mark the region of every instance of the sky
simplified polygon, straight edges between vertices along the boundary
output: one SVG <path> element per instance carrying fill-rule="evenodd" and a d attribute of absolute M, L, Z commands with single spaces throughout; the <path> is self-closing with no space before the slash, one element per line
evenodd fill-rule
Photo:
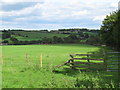
<path fill-rule="evenodd" d="M 112 12 L 117 10 L 118 8 L 118 1 L 120 0 L 0 0 L 0 29 L 14 29 L 37 30 L 41 30 L 45 29 L 52 30 L 67 28 L 84 28 L 95 29 L 99 29 L 102 24 L 103 19 L 104 21 L 105 16 L 110 14 Z"/>

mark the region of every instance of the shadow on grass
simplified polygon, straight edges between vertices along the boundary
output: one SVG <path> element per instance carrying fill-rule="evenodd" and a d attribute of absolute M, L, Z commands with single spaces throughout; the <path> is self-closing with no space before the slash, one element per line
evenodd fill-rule
<path fill-rule="evenodd" d="M 88 71 L 84 70 L 74 70 L 71 68 L 67 68 L 63 67 L 62 69 L 54 70 L 52 71 L 56 74 L 62 74 L 74 77 L 76 78 L 75 84 L 74 82 L 75 87 L 84 88 L 120 88 L 120 83 L 119 74 L 120 72 L 113 72 L 98 70 L 100 71 L 96 70 L 92 70 Z M 103 50 L 102 47 L 99 51 L 95 52 L 92 53 L 95 54 L 100 54 L 101 56 L 99 56 L 101 59 L 102 55 Z"/>
<path fill-rule="evenodd" d="M 94 70 L 90 69 L 92 70 L 87 70 L 87 68 L 85 69 L 73 69 L 68 66 L 71 64 L 67 64 L 65 67 L 64 65 L 62 69 L 54 69 L 53 72 L 57 74 L 62 74 L 72 76 L 79 74 L 81 71 L 84 72 L 89 72 L 87 71 L 94 72 L 98 72 L 96 71 L 100 70 L 95 68 Z M 87 54 L 92 54 L 99 55 L 98 59 L 99 58 L 101 58 L 103 52 L 103 48 L 100 48 L 98 51 L 94 52 L 90 52 Z M 98 65 L 93 65 L 98 68 L 100 67 Z M 92 58 L 97 58 L 93 56 Z M 81 65 L 82 65 L 82 64 L 81 63 Z M 67 67 L 66 68 L 66 66 L 67 66 Z M 102 65 L 102 67 L 103 67 L 103 66 Z"/>
<path fill-rule="evenodd" d="M 91 72 L 85 71 L 75 70 L 68 68 L 63 68 L 62 70 L 58 70 L 52 71 L 56 74 L 62 74 L 72 77 L 76 78 L 74 85 L 76 88 L 120 88 L 119 72 L 115 72 L 99 71 L 89 71 Z"/>
<path fill-rule="evenodd" d="M 60 70 L 53 70 L 54 73 L 58 74 L 62 74 L 70 76 L 74 76 L 80 73 L 80 71 L 71 69 L 72 68 L 64 68 Z"/>

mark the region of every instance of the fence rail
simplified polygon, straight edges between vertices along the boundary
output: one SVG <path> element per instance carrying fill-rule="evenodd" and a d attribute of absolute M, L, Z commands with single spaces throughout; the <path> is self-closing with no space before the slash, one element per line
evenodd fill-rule
<path fill-rule="evenodd" d="M 108 58 L 107 58 L 109 62 L 106 64 L 108 64 L 107 67 L 107 71 L 114 71 L 112 72 L 116 71 L 120 71 L 120 52 L 107 52 L 107 54 Z"/>
<path fill-rule="evenodd" d="M 87 59 L 92 60 L 104 61 L 102 60 L 104 59 L 99 59 L 87 58 L 74 58 L 74 60 L 89 60 Z"/>
<path fill-rule="evenodd" d="M 115 53 L 116 54 L 120 54 L 120 52 L 108 52 L 106 53 L 111 53 L 111 54 Z"/>
<path fill-rule="evenodd" d="M 99 70 L 102 66 L 103 67 L 102 70 L 104 67 L 104 70 L 109 71 L 120 71 L 120 67 L 119 69 L 120 63 L 120 59 L 119 61 L 120 54 L 119 56 L 120 52 L 103 52 L 102 58 L 103 57 L 102 59 L 98 58 L 92 58 L 91 56 L 95 57 L 93 56 L 98 56 L 100 55 L 88 54 L 70 54 L 70 58 L 71 56 L 69 63 L 70 61 L 70 66 L 74 69 L 77 67 L 86 67 L 86 69 L 88 69 L 92 68 L 93 69 L 97 67 L 92 65 L 103 65 L 99 67 Z M 104 61 L 102 63 L 90 62 L 92 61 Z M 81 58 L 81 56 L 85 56 L 87 58 Z M 83 61 L 87 60 L 86 61 L 88 62 L 81 62 Z M 84 64 L 86 66 L 81 66 Z M 77 63 L 79 66 L 76 66 Z"/>
<path fill-rule="evenodd" d="M 80 68 L 84 67 L 89 70 L 89 69 L 93 69 L 97 67 L 93 66 L 94 65 L 102 65 L 103 68 L 101 68 L 102 71 L 104 67 L 104 70 L 108 69 L 106 68 L 107 66 L 106 62 L 104 58 L 103 59 L 93 58 L 89 57 L 92 56 L 97 56 L 99 55 L 87 54 L 70 54 L 70 58 L 71 56 L 69 63 L 70 61 L 70 64 L 71 68 L 76 69 L 76 68 Z M 86 56 L 86 58 L 77 58 L 79 57 L 75 58 L 75 56 Z M 100 63 L 94 62 L 90 62 L 93 61 L 103 61 L 102 63 L 98 62 Z M 84 61 L 85 61 L 86 59 L 86 62 L 81 62 Z M 104 56 L 104 55 L 103 54 L 103 56 Z M 76 64 L 77 64 L 77 65 L 76 66 Z M 78 65 L 79 65 L 79 66 L 78 67 Z"/>

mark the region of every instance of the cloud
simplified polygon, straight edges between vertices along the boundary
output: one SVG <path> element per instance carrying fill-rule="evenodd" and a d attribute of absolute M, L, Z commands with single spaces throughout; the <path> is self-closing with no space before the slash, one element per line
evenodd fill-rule
<path fill-rule="evenodd" d="M 56 5 L 54 4 L 56 3 L 47 3 L 43 4 L 37 3 L 36 5 L 22 9 L 22 10 L 15 11 L 5 12 L 1 12 L 1 15 L 3 15 L 3 17 L 10 16 L 22 16 L 14 19 L 18 21 L 22 20 L 20 21 L 28 20 L 30 20 L 28 21 L 37 19 L 42 20 L 49 20 L 47 21 L 51 20 L 55 20 L 53 21 L 57 20 L 61 20 L 70 18 L 77 19 L 81 16 L 83 16 L 87 15 L 89 11 L 80 9 L 79 8 L 78 6 L 74 5 L 74 10 L 72 6 L 71 8 L 71 4 L 70 6 L 69 4 L 65 6 L 63 5 L 60 6 Z M 24 17 L 24 15 L 29 15 L 26 17 Z"/>
<path fill-rule="evenodd" d="M 1 0 L 3 4 L 6 4 L 5 7 L 10 8 L 7 4 L 16 5 L 16 7 L 17 9 L 20 4 L 18 3 L 22 3 L 35 2 L 35 3 L 28 6 L 22 6 L 25 8 L 21 8 L 18 10 L 11 9 L 6 11 L 3 8 L 0 12 L 0 17 L 1 15 L 3 19 L 3 22 L 7 22 L 14 23 L 13 26 L 14 27 L 25 27 L 24 25 L 28 26 L 29 27 L 35 26 L 39 28 L 38 26 L 41 25 L 41 28 L 45 27 L 51 28 L 56 27 L 81 27 L 79 26 L 88 27 L 94 27 L 92 26 L 99 27 L 101 23 L 101 22 L 105 17 L 108 14 L 113 11 L 117 10 L 117 4 L 118 0 L 80 0 L 36 0 L 38 1 L 34 0 Z M 8 26 L 13 24 L 4 23 L 3 26 L 10 27 Z M 21 23 L 22 21 L 22 25 Z M 36 27 L 32 27 L 34 28 Z"/>
<path fill-rule="evenodd" d="M 4 17 L 9 16 L 15 16 L 28 15 L 35 11 L 35 10 L 39 10 L 41 8 L 41 4 L 39 3 L 36 4 L 36 5 L 32 7 L 28 7 L 21 10 L 15 11 L 17 10 L 13 11 L 15 10 L 11 11 L 0 11 L 0 16 Z"/>
<path fill-rule="evenodd" d="M 93 19 L 93 21 L 98 21 L 102 22 L 106 16 L 107 15 L 102 15 L 98 16 L 95 16 Z"/>
<path fill-rule="evenodd" d="M 119 7 L 118 6 L 118 2 L 113 2 L 115 3 L 111 3 L 110 7 L 115 8 Z"/>
<path fill-rule="evenodd" d="M 25 2 L 23 3 L 28 2 L 44 2 L 46 0 L 1 0 L 0 2 L 3 4 L 11 4 L 22 3 Z"/>
<path fill-rule="evenodd" d="M 86 10 L 82 10 L 84 11 L 73 11 L 72 17 L 73 16 L 82 16 L 88 14 L 88 11 Z"/>

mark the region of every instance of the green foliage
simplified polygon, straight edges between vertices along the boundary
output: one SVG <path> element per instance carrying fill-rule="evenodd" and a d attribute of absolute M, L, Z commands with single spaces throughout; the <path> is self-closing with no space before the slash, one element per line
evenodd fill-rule
<path fill-rule="evenodd" d="M 1 43 L 8 43 L 8 40 L 5 40 Z"/>
<path fill-rule="evenodd" d="M 84 37 L 87 38 L 89 38 L 89 34 L 87 33 L 85 33 Z"/>
<path fill-rule="evenodd" d="M 78 34 L 70 34 L 68 37 L 64 38 L 64 42 L 67 43 L 79 43 L 79 39 L 80 40 L 77 35 Z"/>
<path fill-rule="evenodd" d="M 98 36 L 93 36 L 89 37 L 86 41 L 87 44 L 94 45 L 100 45 L 101 43 L 101 41 L 100 36 L 96 35 Z"/>
<path fill-rule="evenodd" d="M 2 31 L 2 39 L 10 38 L 11 36 L 12 35 L 8 32 L 10 31 L 4 31 L 6 30 Z"/>
<path fill-rule="evenodd" d="M 78 33 L 79 36 L 84 37 L 84 33 L 80 31 Z"/>
<path fill-rule="evenodd" d="M 49 38 L 53 38 L 55 36 L 63 38 L 69 36 L 65 34 L 48 33 L 49 32 L 44 33 L 39 31 L 10 31 L 14 33 L 15 36 L 16 34 L 16 38 L 20 41 L 28 41 L 37 40 L 41 40 L 46 37 Z"/>
<path fill-rule="evenodd" d="M 120 39 L 118 39 L 120 35 L 120 11 L 115 11 L 117 12 L 114 12 L 109 15 L 107 15 L 103 22 L 103 25 L 101 27 L 101 33 L 102 41 L 106 44 L 110 46 L 115 47 L 116 48 L 117 46 L 119 50 L 120 45 L 119 47 L 120 43 Z"/>
<path fill-rule="evenodd" d="M 42 39 L 42 43 L 52 43 L 52 39 L 50 38 L 45 37 Z"/>
<path fill-rule="evenodd" d="M 54 31 L 58 33 L 54 33 L 51 31 L 41 30 L 43 31 L 39 30 L 41 31 L 28 31 L 18 30 L 20 31 L 14 30 L 10 30 L 5 32 L 5 33 L 8 32 L 10 32 L 8 33 L 12 36 L 11 37 L 3 39 L 2 42 L 5 42 L 11 45 L 12 44 L 17 45 L 21 45 L 36 44 L 47 44 L 62 43 L 85 43 L 89 44 L 91 43 L 87 43 L 86 40 L 89 39 L 89 41 L 93 41 L 92 40 L 92 39 L 88 37 L 90 37 L 98 35 L 98 31 L 94 30 L 90 30 L 90 31 L 86 29 L 80 29 L 82 30 L 76 29 L 61 29 L 63 30 Z M 63 32 L 66 34 L 61 34 Z M 68 31 L 69 33 L 69 34 L 67 33 Z M 14 39 L 11 38 L 15 37 L 14 38 Z M 93 43 L 94 43 L 94 42 L 91 42 Z M 16 39 L 18 40 L 15 40 Z M 93 40 L 94 41 L 96 40 Z"/>
<path fill-rule="evenodd" d="M 53 43 L 63 43 L 63 39 L 59 37 L 55 36 L 53 38 Z"/>

